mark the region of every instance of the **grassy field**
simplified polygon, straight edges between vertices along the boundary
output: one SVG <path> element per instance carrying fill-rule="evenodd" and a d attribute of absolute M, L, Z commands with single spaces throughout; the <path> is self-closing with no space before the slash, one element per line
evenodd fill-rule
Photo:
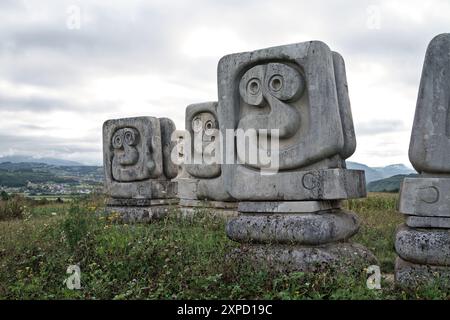
<path fill-rule="evenodd" d="M 364 270 L 349 270 L 349 274 L 340 274 L 330 271 L 314 275 L 301 273 L 281 274 L 246 264 L 235 265 L 226 259 L 226 253 L 239 245 L 227 239 L 224 230 L 225 221 L 211 218 L 207 212 L 201 212 L 191 221 L 180 221 L 172 217 L 147 225 L 126 225 L 117 223 L 116 217 L 103 214 L 103 198 L 98 198 L 61 204 L 55 203 L 41 205 L 22 203 L 5 205 L 0 203 L 0 299 L 450 299 L 450 294 L 432 286 L 405 291 L 395 287 L 392 280 L 394 258 L 393 237 L 396 226 L 404 220 L 396 210 L 396 194 L 371 194 L 367 199 L 347 201 L 344 205 L 358 214 L 362 221 L 361 232 L 352 240 L 370 248 L 378 258 L 384 276 L 381 290 L 369 290 L 366 286 L 367 275 Z M 81 290 L 69 290 L 64 283 L 67 266 L 78 264 L 81 270 Z"/>

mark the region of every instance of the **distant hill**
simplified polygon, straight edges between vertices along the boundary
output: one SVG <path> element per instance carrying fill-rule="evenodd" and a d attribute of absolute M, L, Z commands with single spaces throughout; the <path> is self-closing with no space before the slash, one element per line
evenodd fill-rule
<path fill-rule="evenodd" d="M 49 165 L 60 166 L 83 166 L 83 164 L 73 161 L 47 157 L 37 158 L 31 156 L 13 155 L 11 156 L 6 156 L 0 157 L 0 163 L 8 162 L 13 163 L 41 163 Z"/>
<path fill-rule="evenodd" d="M 366 177 L 366 183 L 370 184 L 370 182 L 392 177 L 398 175 L 403 175 L 416 174 L 415 170 L 411 169 L 406 166 L 402 164 L 396 164 L 390 165 L 383 167 L 370 167 L 366 165 L 354 162 L 347 161 L 347 168 L 349 169 L 364 170 Z"/>
<path fill-rule="evenodd" d="M 413 177 L 418 175 L 416 174 L 411 174 L 407 175 L 395 175 L 391 177 L 383 179 L 370 182 L 367 186 L 367 191 L 372 192 L 399 192 L 401 183 L 405 177 Z"/>
<path fill-rule="evenodd" d="M 26 162 L 24 163 L 0 162 L 0 186 L 7 187 L 25 187 L 29 183 L 46 183 L 48 182 L 64 184 L 79 184 L 81 183 L 96 184 L 103 182 L 103 168 L 96 166 L 78 166 L 52 165 L 41 163 Z"/>

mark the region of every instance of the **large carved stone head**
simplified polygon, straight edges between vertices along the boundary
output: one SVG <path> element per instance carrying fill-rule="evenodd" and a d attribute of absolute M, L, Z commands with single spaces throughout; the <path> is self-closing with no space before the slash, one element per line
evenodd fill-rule
<path fill-rule="evenodd" d="M 187 132 L 190 136 L 190 163 L 185 166 L 188 173 L 193 176 L 199 178 L 214 178 L 220 176 L 221 172 L 220 162 L 218 164 L 219 140 L 219 124 L 217 118 L 217 102 L 207 102 L 203 103 L 189 105 L 186 109 L 186 120 L 185 127 Z"/>
<path fill-rule="evenodd" d="M 442 34 L 435 37 L 428 46 L 423 67 L 417 103 L 409 150 L 409 157 L 412 164 L 417 171 L 422 173 L 441 174 L 450 174 L 450 34 Z"/>
<path fill-rule="evenodd" d="M 112 120 L 105 121 L 103 128 L 103 139 L 104 159 L 105 181 L 106 189 L 110 196 L 122 198 L 150 198 L 156 194 L 147 182 L 154 180 L 167 180 L 173 178 L 176 174 L 176 166 L 170 162 L 170 151 L 171 146 L 170 135 L 175 128 L 172 121 L 168 119 L 160 119 L 152 117 L 138 117 Z"/>
<path fill-rule="evenodd" d="M 278 148 L 256 145 L 257 154 L 267 154 L 277 159 L 278 172 L 303 171 L 318 169 L 345 168 L 345 161 L 355 150 L 356 144 L 347 86 L 344 61 L 338 53 L 332 52 L 326 44 L 318 41 L 307 42 L 229 55 L 222 58 L 218 66 L 218 92 L 219 96 L 218 115 L 221 132 L 225 136 L 225 130 L 230 129 L 238 131 L 253 130 L 259 138 L 264 134 L 279 140 Z M 230 189 L 242 191 L 236 185 L 237 181 L 250 183 L 261 180 L 255 177 L 263 167 L 262 164 L 250 162 L 246 156 L 247 148 L 236 148 L 235 152 L 237 165 L 225 165 L 221 167 L 225 174 L 225 180 Z M 224 150 L 227 155 L 232 150 Z"/>

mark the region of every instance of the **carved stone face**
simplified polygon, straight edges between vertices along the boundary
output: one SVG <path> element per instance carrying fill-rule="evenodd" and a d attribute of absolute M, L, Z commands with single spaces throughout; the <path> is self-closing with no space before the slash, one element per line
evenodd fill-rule
<path fill-rule="evenodd" d="M 104 142 L 105 164 L 106 181 L 111 183 L 115 182 L 120 183 L 138 182 L 162 176 L 162 160 L 161 131 L 158 118 L 142 117 L 139 118 L 132 118 L 112 120 L 107 121 L 104 126 Z"/>
<path fill-rule="evenodd" d="M 219 127 L 216 114 L 217 103 L 213 102 L 209 103 L 195 104 L 187 107 L 186 112 L 186 130 L 191 134 L 191 149 L 192 155 L 191 164 L 186 164 L 186 169 L 188 173 L 195 177 L 202 178 L 211 178 L 219 176 L 221 171 L 220 166 L 216 160 L 216 153 L 219 140 L 218 135 L 219 131 Z M 196 158 L 200 160 L 200 162 L 196 162 Z"/>
<path fill-rule="evenodd" d="M 201 112 L 196 115 L 192 121 L 192 130 L 194 133 L 194 143 L 194 153 L 198 155 L 203 155 L 204 160 L 210 164 L 213 159 L 215 150 L 212 148 L 207 148 L 215 141 L 217 134 L 218 130 L 218 126 L 217 121 L 215 117 L 212 113 L 206 112 Z"/>
<path fill-rule="evenodd" d="M 347 87 L 344 62 L 340 55 L 331 51 L 327 45 L 319 41 L 307 42 L 228 55 L 221 59 L 218 66 L 218 119 L 222 135 L 232 129 L 236 133 L 236 137 L 226 135 L 224 141 L 224 155 L 234 155 L 235 165 L 222 165 L 225 187 L 234 198 L 241 200 L 261 199 L 261 194 L 266 199 L 277 199 L 304 200 L 288 192 L 302 187 L 295 183 L 293 175 L 312 170 L 340 168 L 345 166 L 344 160 L 354 152 L 356 146 Z M 267 155 L 271 163 L 275 162 L 275 166 L 264 164 L 261 160 L 261 155 Z M 239 142 L 239 133 L 249 132 L 245 143 Z M 259 143 L 268 134 L 270 143 L 266 146 Z M 259 159 L 254 161 L 247 155 L 256 153 Z M 267 168 L 272 169 L 273 175 L 262 174 Z M 226 150 L 231 146 L 238 146 L 233 150 Z M 228 139 L 234 139 L 235 144 L 229 143 Z M 321 189 L 314 185 L 313 190 Z"/>
<path fill-rule="evenodd" d="M 342 59 L 338 54 L 333 52 L 323 43 L 314 41 L 260 50 L 249 53 L 232 54 L 223 58 L 219 64 L 219 119 L 222 129 L 255 129 L 258 136 L 266 132 L 270 136 L 279 138 L 279 150 L 261 150 L 279 158 L 279 170 L 289 170 L 316 167 L 338 167 L 342 165 L 342 159 L 353 153 L 352 144 L 354 140 L 353 125 L 351 119 L 350 106 L 348 102 L 346 82 Z M 248 163 L 243 150 L 238 148 L 237 156 L 241 163 L 248 167 L 261 168 L 260 164 Z M 272 134 L 270 130 L 279 130 Z"/>
<path fill-rule="evenodd" d="M 151 172 L 155 169 L 155 164 L 149 151 L 144 150 L 140 144 L 140 132 L 135 128 L 130 127 L 118 129 L 112 137 L 111 144 L 113 150 L 112 173 L 114 180 L 124 182 L 142 180 L 150 178 Z"/>
<path fill-rule="evenodd" d="M 245 115 L 240 119 L 238 128 L 247 129 L 268 129 L 266 130 L 279 129 L 279 138 L 286 139 L 292 137 L 300 129 L 300 114 L 296 103 L 301 97 L 305 90 L 305 80 L 299 69 L 293 66 L 281 63 L 267 63 L 269 64 L 258 65 L 248 70 L 243 76 L 240 81 L 239 88 L 241 99 L 241 106 Z"/>

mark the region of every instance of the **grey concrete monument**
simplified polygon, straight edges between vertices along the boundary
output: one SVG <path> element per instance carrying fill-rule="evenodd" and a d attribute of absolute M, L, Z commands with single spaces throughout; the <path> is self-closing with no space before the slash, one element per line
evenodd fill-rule
<path fill-rule="evenodd" d="M 185 126 L 186 130 L 183 136 L 180 133 L 179 138 L 184 140 L 182 144 L 178 142 L 178 146 L 183 145 L 185 150 L 180 152 L 186 163 L 181 165 L 181 169 L 179 174 L 175 180 L 178 185 L 178 197 L 180 200 L 180 209 L 183 216 L 191 216 L 197 212 L 204 209 L 214 215 L 225 217 L 237 215 L 237 203 L 224 188 L 222 172 L 221 167 L 219 127 L 217 112 L 217 102 L 207 102 L 190 105 L 186 108 Z"/>
<path fill-rule="evenodd" d="M 238 209 L 240 216 L 229 221 L 226 230 L 228 237 L 243 244 L 233 255 L 267 263 L 276 270 L 308 271 L 312 272 L 326 266 L 368 266 L 377 260 L 365 247 L 348 241 L 359 230 L 359 222 L 356 215 L 341 208 L 341 200 L 366 196 L 364 171 L 346 169 L 345 159 L 354 153 L 356 144 L 343 58 L 322 42 L 312 41 L 225 56 L 220 60 L 218 68 L 218 91 L 219 95 L 218 116 L 220 129 L 224 139 L 225 157 L 231 157 L 233 161 L 226 161 L 222 166 L 222 173 L 225 189 L 231 196 L 239 201 Z M 251 159 L 252 150 L 257 152 L 256 161 Z M 239 142 L 239 133 L 244 134 L 244 141 Z"/>
<path fill-rule="evenodd" d="M 164 118 L 159 119 L 154 117 L 138 117 L 105 121 L 103 128 L 103 141 L 105 184 L 105 192 L 109 197 L 107 204 L 108 211 L 120 213 L 123 222 L 145 222 L 162 217 L 168 213 L 171 204 L 177 203 L 176 195 L 177 189 L 176 183 L 171 181 L 177 174 L 178 168 L 169 158 L 174 144 L 171 140 L 172 133 L 175 129 L 175 125 L 170 119 Z"/>
<path fill-rule="evenodd" d="M 423 68 L 409 150 L 409 158 L 415 169 L 421 174 L 417 178 L 405 178 L 401 188 L 399 210 L 407 217 L 405 225 L 400 226 L 397 231 L 395 245 L 398 256 L 396 263 L 395 274 L 397 283 L 404 286 L 413 286 L 437 280 L 442 284 L 450 280 L 450 34 L 440 34 L 429 43 Z M 446 287 L 450 287 L 449 281 Z"/>

